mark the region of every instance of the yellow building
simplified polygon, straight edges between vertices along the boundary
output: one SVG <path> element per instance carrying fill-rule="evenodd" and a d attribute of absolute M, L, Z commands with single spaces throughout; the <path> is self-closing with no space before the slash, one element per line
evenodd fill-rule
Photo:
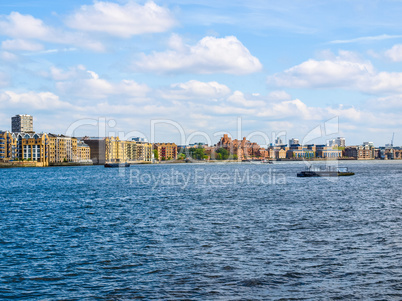
<path fill-rule="evenodd" d="M 22 152 L 20 152 L 20 159 L 31 161 L 35 161 L 40 162 L 47 166 L 49 162 L 49 139 L 47 134 L 41 133 L 43 134 L 29 133 L 22 133 L 17 135 L 17 139 L 19 142 Z"/>
<path fill-rule="evenodd" d="M 137 152 L 137 142 L 135 141 L 126 141 L 125 144 L 126 146 L 125 151 L 126 149 L 126 154 L 127 162 L 129 162 L 138 161 Z"/>
<path fill-rule="evenodd" d="M 154 149 L 156 149 L 158 154 L 158 158 L 157 158 L 159 161 L 164 160 L 168 160 L 177 159 L 177 145 L 174 143 L 157 143 L 155 144 L 154 145 Z"/>
<path fill-rule="evenodd" d="M 126 160 L 125 141 L 121 141 L 118 137 L 108 137 L 104 139 L 105 143 L 105 161 L 108 162 L 125 162 Z"/>
<path fill-rule="evenodd" d="M 76 162 L 83 163 L 87 163 L 91 162 L 90 151 L 90 147 L 86 144 L 84 142 L 80 141 L 81 142 L 77 142 L 76 147 Z"/>
<path fill-rule="evenodd" d="M 153 148 L 151 143 L 145 142 L 137 142 L 137 161 L 151 162 L 153 157 Z"/>
<path fill-rule="evenodd" d="M 16 145 L 16 141 L 12 133 L 11 133 L 7 131 L 0 131 L 0 162 L 6 162 L 12 160 L 16 157 L 15 151 Z"/>
<path fill-rule="evenodd" d="M 77 138 L 73 137 L 71 137 L 71 155 L 67 157 L 67 160 L 70 161 L 74 162 L 78 162 L 78 158 L 77 147 L 78 142 Z"/>
<path fill-rule="evenodd" d="M 145 161 L 152 162 L 152 144 L 150 143 L 133 141 L 124 141 L 119 139 L 119 137 L 108 137 L 104 138 L 100 137 L 85 137 L 83 142 L 90 146 L 90 157 L 94 164 L 101 164 L 119 162 Z"/>
<path fill-rule="evenodd" d="M 49 134 L 49 163 L 54 163 L 69 162 L 73 161 L 72 150 L 72 146 L 71 137 L 66 136 L 62 135 Z"/>
<path fill-rule="evenodd" d="M 114 162 L 126 162 L 126 146 L 125 141 L 121 141 L 118 137 L 105 137 L 107 138 L 99 137 L 85 137 L 83 142 L 90 147 L 90 158 L 94 164 L 102 164 Z"/>

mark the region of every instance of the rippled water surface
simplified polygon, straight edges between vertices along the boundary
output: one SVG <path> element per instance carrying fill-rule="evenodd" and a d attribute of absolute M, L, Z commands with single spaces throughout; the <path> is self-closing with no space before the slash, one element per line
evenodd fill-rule
<path fill-rule="evenodd" d="M 348 162 L 341 164 L 355 171 L 355 176 L 329 180 L 322 178 L 297 178 L 296 173 L 304 168 L 303 163 L 203 165 L 199 164 L 135 166 L 122 170 L 105 168 L 101 166 L 80 167 L 9 169 L 0 169 L 0 299 L 81 300 L 99 299 L 112 300 L 148 299 L 241 300 L 249 299 L 272 300 L 308 299 L 373 300 L 402 300 L 402 162 Z"/>

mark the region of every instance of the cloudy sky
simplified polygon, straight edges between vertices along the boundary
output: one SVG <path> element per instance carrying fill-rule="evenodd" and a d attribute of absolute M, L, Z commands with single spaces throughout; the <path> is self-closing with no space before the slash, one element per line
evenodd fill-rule
<path fill-rule="evenodd" d="M 64 1 L 42 0 L 5 0 L 0 2 L 0 130 L 10 130 L 10 117 L 16 114 L 30 114 L 34 116 L 34 128 L 39 132 L 65 133 L 75 127 L 75 135 L 96 135 L 98 131 L 93 122 L 106 119 L 107 130 L 128 136 L 143 135 L 149 139 L 153 130 L 158 141 L 181 143 L 179 127 L 189 142 L 210 140 L 215 143 L 224 131 L 237 138 L 240 119 L 242 136 L 254 135 L 252 140 L 260 142 L 261 136 L 272 137 L 279 134 L 302 139 L 312 130 L 322 128 L 320 140 L 343 135 L 350 145 L 372 140 L 377 146 L 389 143 L 395 131 L 395 144 L 402 145 L 402 17 L 402 2 L 397 0 L 367 1 L 356 0 L 298 1 L 177 0 L 145 1 L 122 0 L 104 1 L 74 0 Z M 328 120 L 339 120 L 339 129 L 329 132 L 324 125 Z"/>

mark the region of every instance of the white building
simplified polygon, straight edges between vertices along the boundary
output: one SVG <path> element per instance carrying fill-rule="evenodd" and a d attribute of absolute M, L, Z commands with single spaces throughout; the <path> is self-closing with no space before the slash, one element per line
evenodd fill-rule
<path fill-rule="evenodd" d="M 289 146 L 293 145 L 300 144 L 299 139 L 293 138 L 289 140 Z"/>
<path fill-rule="evenodd" d="M 33 117 L 30 115 L 17 115 L 11 118 L 11 126 L 12 132 L 18 133 L 21 132 L 33 132 Z"/>

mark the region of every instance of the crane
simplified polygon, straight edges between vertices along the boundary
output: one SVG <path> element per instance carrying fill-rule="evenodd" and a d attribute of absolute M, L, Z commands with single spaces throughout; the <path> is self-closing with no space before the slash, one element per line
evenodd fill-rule
<path fill-rule="evenodd" d="M 394 135 L 395 134 L 394 131 L 392 136 L 391 143 L 391 147 L 393 147 Z"/>

